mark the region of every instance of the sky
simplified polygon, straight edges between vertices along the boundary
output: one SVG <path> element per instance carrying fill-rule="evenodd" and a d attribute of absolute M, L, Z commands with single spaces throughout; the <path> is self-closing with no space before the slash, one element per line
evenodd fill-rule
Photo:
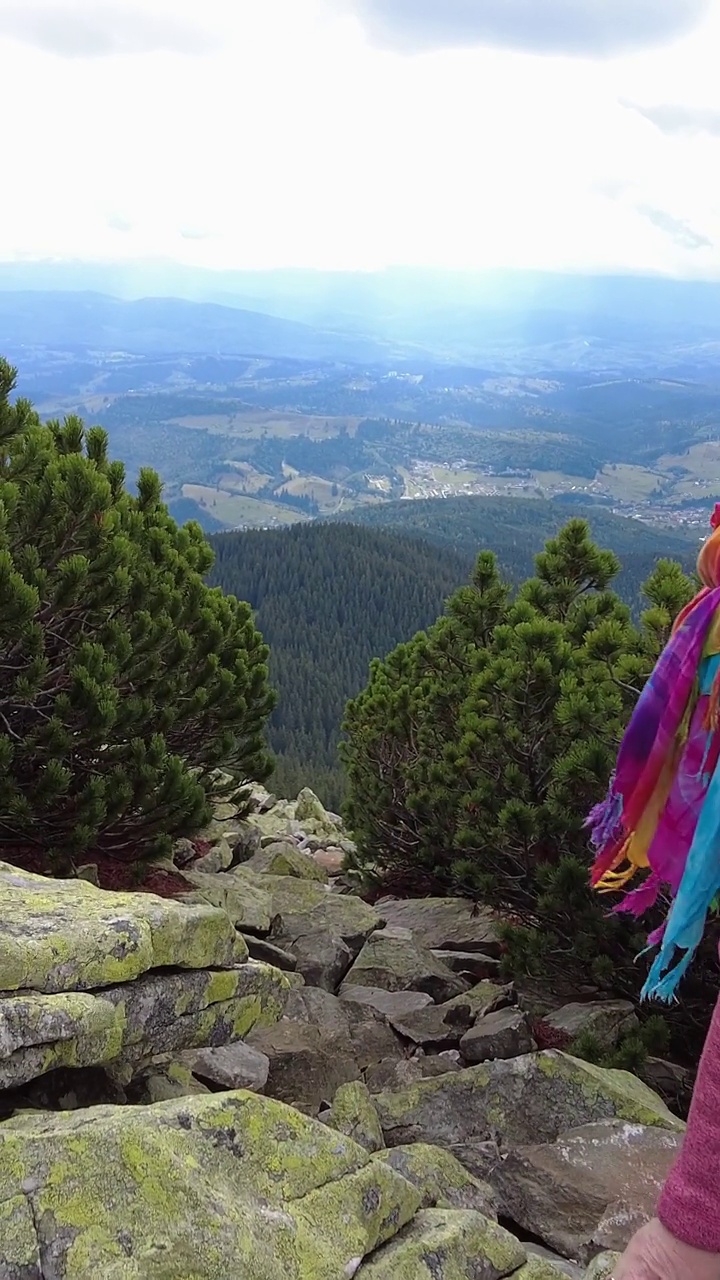
<path fill-rule="evenodd" d="M 720 279 L 720 0 L 201 0 L 0 0 L 0 119 L 4 120 L 0 258 L 143 259 L 158 257 L 214 268 L 292 266 L 370 270 L 393 264 L 469 267 L 507 266 L 562 270 L 623 270 Z"/>

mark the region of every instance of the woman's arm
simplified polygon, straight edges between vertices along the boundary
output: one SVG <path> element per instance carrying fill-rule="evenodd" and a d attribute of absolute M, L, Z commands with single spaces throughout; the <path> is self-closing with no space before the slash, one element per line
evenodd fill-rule
<path fill-rule="evenodd" d="M 658 1215 L 665 1228 L 679 1241 L 709 1253 L 720 1254 L 720 1000 L 716 1006 L 700 1064 L 685 1138 L 680 1155 L 669 1177 L 659 1202 Z"/>

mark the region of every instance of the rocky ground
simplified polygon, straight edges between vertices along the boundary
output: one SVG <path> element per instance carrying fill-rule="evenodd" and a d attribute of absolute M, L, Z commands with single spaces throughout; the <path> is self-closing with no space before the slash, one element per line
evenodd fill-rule
<path fill-rule="evenodd" d="M 340 822 L 307 791 L 291 804 L 257 791 L 254 814 L 242 823 L 223 805 L 200 842 L 179 841 L 171 868 L 175 897 L 104 892 L 91 880 L 49 881 L 0 864 L 0 1280 L 227 1280 L 231 1275 L 255 1280 L 605 1280 L 634 1229 L 648 1216 L 682 1138 L 683 1125 L 644 1080 L 589 1065 L 540 1043 L 567 1043 L 587 1025 L 610 1047 L 634 1022 L 632 1006 L 582 999 L 559 1009 L 500 980 L 500 944 L 495 920 L 462 900 L 380 901 L 373 909 L 349 891 L 341 867 L 352 845 Z"/>

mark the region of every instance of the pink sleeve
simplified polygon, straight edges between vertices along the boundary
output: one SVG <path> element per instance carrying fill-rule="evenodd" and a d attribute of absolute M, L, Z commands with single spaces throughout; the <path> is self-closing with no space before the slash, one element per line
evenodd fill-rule
<path fill-rule="evenodd" d="M 720 1253 L 720 1001 L 715 1010 L 700 1064 L 685 1138 L 681 1152 L 662 1193 L 658 1208 L 658 1217 L 674 1237 L 691 1246 L 712 1253 Z"/>

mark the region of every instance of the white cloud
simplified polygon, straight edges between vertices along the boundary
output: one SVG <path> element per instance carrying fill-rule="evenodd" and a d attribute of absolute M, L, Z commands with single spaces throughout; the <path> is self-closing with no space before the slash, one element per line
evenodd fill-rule
<path fill-rule="evenodd" d="M 668 235 L 679 247 L 693 250 L 713 247 L 713 241 L 703 234 L 695 230 L 685 219 L 676 217 L 665 210 L 645 205 L 639 205 L 637 211 L 662 232 Z"/>
<path fill-rule="evenodd" d="M 130 233 L 133 229 L 133 222 L 129 219 L 121 214 L 117 213 L 110 213 L 107 218 L 107 226 L 112 230 L 122 233 Z"/>
<path fill-rule="evenodd" d="M 709 0 L 349 0 L 376 39 L 397 49 L 410 50 L 485 43 L 530 52 L 595 56 L 605 56 L 666 41 L 692 29 L 707 11 Z"/>
<path fill-rule="evenodd" d="M 662 132 L 668 134 L 700 134 L 704 133 L 720 137 L 720 107 L 696 107 L 679 104 L 661 104 L 653 106 L 643 106 L 630 102 L 623 102 L 623 105 L 635 111 L 657 127 Z"/>
<path fill-rule="evenodd" d="M 125 3 L 120 0 L 0 0 L 0 34 L 63 57 L 80 58 L 168 52 L 189 55 L 203 54 L 218 46 L 211 31 L 194 22 L 181 20 L 162 6 L 154 12 L 152 2 L 143 4 Z"/>

